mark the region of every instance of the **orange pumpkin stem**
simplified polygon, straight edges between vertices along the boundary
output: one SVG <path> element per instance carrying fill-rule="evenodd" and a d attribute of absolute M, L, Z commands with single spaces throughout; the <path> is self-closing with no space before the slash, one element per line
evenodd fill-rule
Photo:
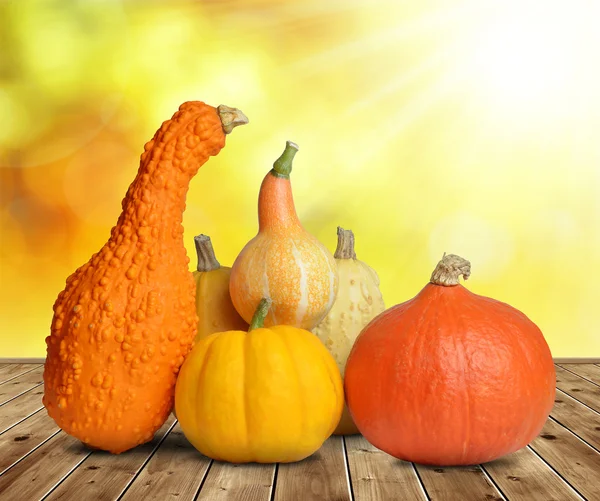
<path fill-rule="evenodd" d="M 344 230 L 342 227 L 338 226 L 337 231 L 338 241 L 336 250 L 334 256 L 335 259 L 357 259 L 356 254 L 354 248 L 355 240 L 353 232 L 350 230 Z"/>
<path fill-rule="evenodd" d="M 298 150 L 298 146 L 291 141 L 287 141 L 285 150 L 275 162 L 272 169 L 265 177 L 260 189 L 258 206 L 259 218 L 259 231 L 282 229 L 286 229 L 292 226 L 301 227 L 294 204 L 290 179 L 293 159 Z"/>
<path fill-rule="evenodd" d="M 468 279 L 471 273 L 471 265 L 469 261 L 459 256 L 452 254 L 447 255 L 444 253 L 442 260 L 440 260 L 432 274 L 430 280 L 432 284 L 444 286 L 454 286 L 459 284 L 459 278 L 462 274 L 465 281 Z"/>
<path fill-rule="evenodd" d="M 272 300 L 267 297 L 262 299 L 261 299 L 250 324 L 249 328 L 249 332 L 255 329 L 264 327 L 264 321 L 272 304 Z"/>
<path fill-rule="evenodd" d="M 204 272 L 212 271 L 220 268 L 220 264 L 216 258 L 210 237 L 206 235 L 202 234 L 201 235 L 195 236 L 194 239 L 198 262 L 197 265 L 197 271 Z"/>

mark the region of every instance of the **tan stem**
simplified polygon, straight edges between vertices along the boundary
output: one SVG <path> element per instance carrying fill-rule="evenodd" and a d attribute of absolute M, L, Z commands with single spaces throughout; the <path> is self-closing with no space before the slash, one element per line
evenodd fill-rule
<path fill-rule="evenodd" d="M 229 134 L 237 126 L 249 123 L 249 120 L 242 111 L 236 108 L 232 108 L 225 105 L 219 105 L 217 108 L 222 124 L 225 134 Z"/>
<path fill-rule="evenodd" d="M 446 255 L 444 252 L 444 255 L 437 265 L 431 276 L 430 282 L 436 285 L 449 286 L 454 286 L 459 284 L 459 278 L 461 274 L 466 281 L 469 277 L 471 272 L 471 263 L 465 259 L 453 254 Z"/>
<path fill-rule="evenodd" d="M 345 230 L 341 227 L 338 226 L 337 231 L 338 241 L 336 250 L 334 256 L 335 259 L 356 259 L 356 254 L 354 248 L 355 239 L 352 230 Z"/>
<path fill-rule="evenodd" d="M 210 237 L 202 234 L 194 237 L 194 239 L 198 260 L 197 269 L 200 272 L 206 272 L 215 270 L 220 268 L 220 264 L 216 258 Z"/>

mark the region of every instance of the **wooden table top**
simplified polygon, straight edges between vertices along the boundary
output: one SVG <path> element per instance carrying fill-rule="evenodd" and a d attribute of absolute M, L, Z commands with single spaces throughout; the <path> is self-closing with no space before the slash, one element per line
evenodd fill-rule
<path fill-rule="evenodd" d="M 449 468 L 427 467 L 397 460 L 373 447 L 362 436 L 332 437 L 311 457 L 298 463 L 275 465 L 233 465 L 210 460 L 199 453 L 188 443 L 172 415 L 151 442 L 118 456 L 87 449 L 77 440 L 61 431 L 41 406 L 43 366 L 36 364 L 1 364 L 0 369 L 0 500 L 23 501 L 48 500 L 107 501 L 118 500 L 297 501 L 328 500 L 335 501 L 430 500 L 450 501 L 493 500 L 600 500 L 600 366 L 592 364 L 557 364 L 557 392 L 555 408 L 540 435 L 527 447 L 500 460 L 477 466 Z"/>

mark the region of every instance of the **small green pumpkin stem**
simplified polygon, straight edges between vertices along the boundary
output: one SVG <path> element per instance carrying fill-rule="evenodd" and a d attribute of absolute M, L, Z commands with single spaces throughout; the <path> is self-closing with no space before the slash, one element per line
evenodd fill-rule
<path fill-rule="evenodd" d="M 197 263 L 197 271 L 204 272 L 212 271 L 220 268 L 220 264 L 216 258 L 210 237 L 206 235 L 202 234 L 201 235 L 195 236 L 194 239 L 198 262 Z"/>
<path fill-rule="evenodd" d="M 277 177 L 282 177 L 288 180 L 292 169 L 292 163 L 293 159 L 299 148 L 297 144 L 296 144 L 291 141 L 287 141 L 285 150 L 279 158 L 274 162 L 273 167 L 271 173 Z"/>
<path fill-rule="evenodd" d="M 341 227 L 338 226 L 337 231 L 338 241 L 336 250 L 334 256 L 335 259 L 352 259 L 356 260 L 356 254 L 354 248 L 355 239 L 352 230 L 345 230 Z"/>
<path fill-rule="evenodd" d="M 249 332 L 255 329 L 264 327 L 264 321 L 267 315 L 272 302 L 270 298 L 266 297 L 261 300 L 255 312 L 249 327 Z"/>
<path fill-rule="evenodd" d="M 444 253 L 442 260 L 440 260 L 432 274 L 430 280 L 430 282 L 436 285 L 447 286 L 454 286 L 459 284 L 459 278 L 461 274 L 466 281 L 468 279 L 471 273 L 471 265 L 469 261 L 457 255 Z"/>

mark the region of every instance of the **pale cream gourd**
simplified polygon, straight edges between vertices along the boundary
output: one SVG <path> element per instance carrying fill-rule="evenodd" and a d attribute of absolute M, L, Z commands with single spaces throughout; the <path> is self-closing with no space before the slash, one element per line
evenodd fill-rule
<path fill-rule="evenodd" d="M 364 327 L 376 316 L 385 310 L 384 300 L 379 289 L 379 278 L 376 272 L 365 263 L 357 259 L 354 249 L 354 235 L 352 231 L 338 227 L 338 244 L 334 256 L 337 266 L 339 278 L 338 293 L 333 306 L 326 317 L 313 331 L 325 345 L 333 356 L 343 377 L 345 370 L 345 365 L 353 345 L 356 339 Z M 356 434 L 358 431 L 345 405 L 342 417 L 334 433 L 338 435 Z"/>

